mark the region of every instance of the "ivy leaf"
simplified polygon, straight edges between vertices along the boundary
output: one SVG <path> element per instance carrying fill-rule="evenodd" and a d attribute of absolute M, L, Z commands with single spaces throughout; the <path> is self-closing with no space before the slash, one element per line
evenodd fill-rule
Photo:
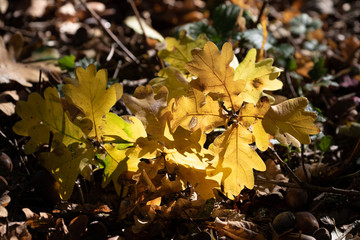
<path fill-rule="evenodd" d="M 166 87 L 163 87 L 159 89 L 156 95 L 155 95 L 151 86 L 147 85 L 147 86 L 138 86 L 132 96 L 124 93 L 123 100 L 126 105 L 137 118 L 141 120 L 141 121 L 145 127 L 146 131 L 149 135 L 157 135 L 162 134 L 164 130 L 165 122 L 161 115 L 160 111 L 167 106 L 168 91 Z"/>
<path fill-rule="evenodd" d="M 256 104 L 263 94 L 263 90 L 268 90 L 272 91 L 281 89 L 283 85 L 282 82 L 276 79 L 280 74 L 281 70 L 277 68 L 272 66 L 273 62 L 273 59 L 265 59 L 260 62 L 255 63 L 256 59 L 256 49 L 250 49 L 243 61 L 239 64 L 235 71 L 234 76 L 234 80 L 241 80 L 247 82 L 243 91 L 240 95 L 242 99 L 246 102 Z"/>
<path fill-rule="evenodd" d="M 99 141 L 101 140 L 101 131 L 99 128 L 102 124 L 102 118 L 109 112 L 111 108 L 120 98 L 123 92 L 122 86 L 118 83 L 114 84 L 107 90 L 107 72 L 103 69 L 97 72 L 95 64 L 91 64 L 85 69 L 81 68 L 77 68 L 75 72 L 78 80 L 78 85 L 67 84 L 63 86 L 63 92 L 68 100 L 82 111 L 84 115 L 82 121 L 91 120 L 91 129 L 83 129 L 89 138 L 94 138 Z"/>
<path fill-rule="evenodd" d="M 35 152 L 37 148 L 42 144 L 48 144 L 50 139 L 50 131 L 54 134 L 53 139 L 56 139 L 62 142 L 67 146 L 72 143 L 77 142 L 83 142 L 83 133 L 81 129 L 70 121 L 68 115 L 64 113 L 57 90 L 49 87 L 44 92 L 44 99 L 37 93 L 31 93 L 28 98 L 28 101 L 19 101 L 16 106 L 16 113 L 23 119 L 16 123 L 13 128 L 14 132 L 23 136 L 31 136 L 30 140 L 26 143 L 24 151 L 28 154 Z"/>
<path fill-rule="evenodd" d="M 157 93 L 161 87 L 165 86 L 168 90 L 169 92 L 168 97 L 168 101 L 173 98 L 177 98 L 181 96 L 186 96 L 190 85 L 184 74 L 179 69 L 172 67 L 166 67 L 168 68 L 161 69 L 158 74 L 158 77 L 151 80 L 149 83 L 153 88 L 155 93 Z"/>
<path fill-rule="evenodd" d="M 181 31 L 178 39 L 170 37 L 165 38 L 166 44 L 166 49 L 159 51 L 158 56 L 165 61 L 171 66 L 180 69 L 184 74 L 188 74 L 186 67 L 185 69 L 185 64 L 193 59 L 191 54 L 191 50 L 197 48 L 202 48 L 208 40 L 205 34 L 200 34 L 195 41 L 192 37 L 187 36 L 185 31 Z"/>
<path fill-rule="evenodd" d="M 44 152 L 40 153 L 40 159 L 41 163 L 54 177 L 59 184 L 60 185 L 59 189 L 60 197 L 64 200 L 69 199 L 72 193 L 76 179 L 77 179 L 78 175 L 82 170 L 80 166 L 82 165 L 84 166 L 87 164 L 81 164 L 82 162 L 89 163 L 93 158 L 95 154 L 94 150 L 90 144 L 83 144 L 75 143 L 70 146 L 70 151 L 62 142 L 54 140 L 53 143 L 54 147 L 51 152 Z"/>
<path fill-rule="evenodd" d="M 143 138 L 147 136 L 144 127 L 138 118 L 131 116 L 126 116 L 120 117 L 113 113 L 108 113 L 103 121 L 104 121 L 102 129 L 104 142 L 113 142 L 111 143 L 103 144 L 107 154 L 104 162 L 105 166 L 102 185 L 104 187 L 112 180 L 114 183 L 115 189 L 119 195 L 121 186 L 120 186 L 117 180 L 121 174 L 127 171 L 137 171 L 137 165 L 139 162 L 139 158 L 132 158 L 127 155 L 126 152 L 130 147 L 132 147 L 138 138 Z"/>
<path fill-rule="evenodd" d="M 207 93 L 214 98 L 220 98 L 228 109 L 232 109 L 236 111 L 241 107 L 242 101 L 238 96 L 242 91 L 244 86 L 243 81 L 234 81 L 234 69 L 229 66 L 234 57 L 234 54 L 231 43 L 225 43 L 222 48 L 221 55 L 215 43 L 209 42 L 204 45 L 204 50 L 193 49 L 192 53 L 195 60 L 188 62 L 186 66 L 189 71 L 198 77 L 190 83 L 193 87 L 207 94 Z"/>
<path fill-rule="evenodd" d="M 266 167 L 263 161 L 253 149 L 249 146 L 253 141 L 253 134 L 245 127 L 239 124 L 232 124 L 224 133 L 217 137 L 209 147 L 214 153 L 214 155 L 218 157 L 216 169 L 210 174 L 215 175 L 221 172 L 223 173 L 222 182 L 225 192 L 230 199 L 233 195 L 238 195 L 245 186 L 251 189 L 254 185 L 254 178 L 253 169 L 261 171 L 265 171 Z"/>
<path fill-rule="evenodd" d="M 257 104 L 258 105 L 254 105 L 250 103 L 245 105 L 240 111 L 239 118 L 244 127 L 250 128 L 250 125 L 255 138 L 256 146 L 262 151 L 264 151 L 268 148 L 269 144 L 269 140 L 268 135 L 264 129 L 262 124 L 262 120 L 269 109 L 270 107 L 269 99 L 266 97 L 262 97 Z"/>
<path fill-rule="evenodd" d="M 310 139 L 309 134 L 317 134 L 321 131 L 314 123 L 317 117 L 316 113 L 305 111 L 305 109 L 308 104 L 308 100 L 304 97 L 299 97 L 297 98 L 291 99 L 271 107 L 265 116 L 262 123 L 264 127 L 265 131 L 272 135 L 281 143 L 287 145 L 291 143 L 296 147 L 300 147 L 300 143 L 306 144 L 310 144 Z"/>
<path fill-rule="evenodd" d="M 205 95 L 197 89 L 192 88 L 189 92 L 187 97 L 183 96 L 177 99 L 172 99 L 169 104 L 170 109 L 171 107 L 172 118 L 170 121 L 171 130 L 174 132 L 179 125 L 186 129 L 193 131 L 200 129 L 204 132 L 207 133 L 211 132 L 214 128 L 222 125 L 225 123 L 225 119 L 222 115 L 222 109 L 218 101 L 214 101 L 211 97 Z"/>

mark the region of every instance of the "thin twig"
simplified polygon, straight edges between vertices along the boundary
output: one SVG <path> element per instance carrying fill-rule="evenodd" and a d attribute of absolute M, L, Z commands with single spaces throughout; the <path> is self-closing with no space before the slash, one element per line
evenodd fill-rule
<path fill-rule="evenodd" d="M 133 0 L 128 0 L 128 1 L 130 4 L 132 8 L 139 23 L 141 30 L 142 30 L 145 43 L 147 44 L 146 38 L 147 40 L 147 38 L 145 30 L 143 26 L 139 12 Z"/>
<path fill-rule="evenodd" d="M 301 188 L 313 191 L 320 192 L 324 192 L 337 194 L 353 196 L 360 196 L 360 191 L 357 191 L 352 189 L 346 190 L 348 189 L 342 189 L 331 187 L 323 187 L 305 183 L 304 182 L 302 186 L 300 186 L 296 183 L 285 182 L 281 181 L 272 180 L 264 179 L 258 177 L 255 181 L 256 184 L 260 184 L 267 183 L 275 184 L 279 186 L 293 188 Z"/>
<path fill-rule="evenodd" d="M 296 92 L 292 83 L 290 73 L 287 71 L 285 71 L 285 77 L 291 92 L 293 96 L 294 97 L 298 97 L 298 94 Z"/>
<path fill-rule="evenodd" d="M 308 177 L 307 171 L 305 166 L 304 153 L 304 144 L 301 144 L 301 159 L 302 169 L 303 169 L 306 181 L 306 182 L 310 182 L 309 179 L 309 175 Z"/>
<path fill-rule="evenodd" d="M 291 178 L 295 180 L 298 185 L 303 186 L 304 184 L 294 173 L 286 163 L 282 160 L 274 149 L 270 148 L 269 147 L 267 151 L 276 158 L 277 162 L 289 173 Z"/>
<path fill-rule="evenodd" d="M 100 17 L 95 11 L 89 8 L 84 0 L 79 0 L 81 3 L 91 15 L 95 18 L 98 23 L 103 29 L 117 44 L 129 57 L 131 60 L 138 64 L 140 64 L 140 62 L 126 47 L 112 31 L 105 26 Z"/>

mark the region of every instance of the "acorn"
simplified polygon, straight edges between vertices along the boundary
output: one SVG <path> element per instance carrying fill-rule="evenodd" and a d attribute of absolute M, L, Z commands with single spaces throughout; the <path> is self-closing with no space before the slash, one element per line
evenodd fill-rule
<path fill-rule="evenodd" d="M 318 228 L 319 230 L 319 224 L 317 220 L 314 215 L 309 212 L 298 212 L 295 214 L 296 220 L 296 225 L 299 231 L 300 231 L 305 234 L 312 235 Z"/>
<path fill-rule="evenodd" d="M 306 182 L 311 182 L 311 174 L 310 169 L 311 165 L 309 164 L 304 164 L 305 166 L 305 173 L 304 171 L 304 167 L 302 166 L 298 166 L 294 171 L 294 173 L 301 181 Z M 305 174 L 306 172 L 306 176 Z"/>
<path fill-rule="evenodd" d="M 290 230 L 295 227 L 296 223 L 295 215 L 292 213 L 288 211 L 284 212 L 282 212 L 277 215 L 274 219 L 272 223 L 272 225 L 276 233 L 280 234 Z"/>
<path fill-rule="evenodd" d="M 317 240 L 331 240 L 332 238 L 331 234 L 330 233 L 327 229 L 322 227 L 322 228 L 317 229 L 313 234 L 313 235 L 316 239 Z"/>
<path fill-rule="evenodd" d="M 285 201 L 286 205 L 290 208 L 296 210 L 302 208 L 307 202 L 308 198 L 308 194 L 306 190 L 305 189 L 297 188 L 288 188 L 286 192 Z"/>
<path fill-rule="evenodd" d="M 2 152 L 0 152 L 0 175 L 6 176 L 7 175 L 11 172 L 12 172 L 13 168 L 13 164 L 11 159 L 6 153 Z"/>

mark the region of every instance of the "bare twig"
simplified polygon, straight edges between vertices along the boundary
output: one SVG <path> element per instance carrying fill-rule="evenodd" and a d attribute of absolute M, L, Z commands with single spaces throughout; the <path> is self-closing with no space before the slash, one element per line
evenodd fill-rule
<path fill-rule="evenodd" d="M 128 56 L 131 60 L 138 64 L 141 62 L 126 48 L 126 47 L 112 31 L 105 26 L 100 17 L 97 13 L 88 7 L 85 1 L 86 0 L 79 0 L 81 3 L 91 15 L 95 18 L 98 23 L 103 29 L 115 42 Z"/>
<path fill-rule="evenodd" d="M 141 30 L 142 30 L 145 43 L 147 44 L 146 38 L 147 40 L 147 38 L 145 30 L 143 26 L 139 12 L 133 0 L 128 0 L 128 1 L 130 4 L 132 8 L 139 23 Z"/>
<path fill-rule="evenodd" d="M 285 77 L 291 92 L 293 96 L 294 97 L 298 97 L 298 94 L 296 92 L 292 83 L 290 73 L 287 71 L 285 71 Z"/>
<path fill-rule="evenodd" d="M 291 178 L 294 179 L 299 186 L 303 186 L 305 183 L 300 180 L 294 173 L 286 163 L 282 160 L 274 149 L 270 148 L 269 147 L 267 151 L 271 154 L 271 155 L 275 157 L 278 163 L 289 173 Z"/>
<path fill-rule="evenodd" d="M 301 144 L 301 162 L 305 177 L 307 183 L 308 181 L 309 183 L 309 177 L 307 173 L 306 167 L 305 167 L 304 152 L 304 144 Z"/>
<path fill-rule="evenodd" d="M 323 187 L 305 183 L 304 182 L 302 186 L 300 186 L 296 183 L 294 183 L 279 181 L 274 180 L 264 179 L 257 177 L 255 181 L 256 184 L 260 184 L 267 183 L 275 184 L 279 186 L 293 188 L 301 188 L 313 191 L 320 192 L 324 192 L 337 194 L 353 196 L 360 196 L 360 191 L 357 191 L 352 189 L 346 190 L 348 189 L 342 189 L 331 187 Z"/>
<path fill-rule="evenodd" d="M 338 238 L 335 240 L 341 240 L 346 237 L 346 235 L 350 233 L 353 229 L 354 228 L 359 224 L 360 224 L 360 220 L 355 220 L 354 223 L 352 223 L 348 229 Z"/>

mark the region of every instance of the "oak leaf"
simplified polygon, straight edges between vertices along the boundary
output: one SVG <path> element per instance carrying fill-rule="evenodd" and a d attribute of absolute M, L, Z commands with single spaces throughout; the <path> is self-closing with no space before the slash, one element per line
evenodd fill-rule
<path fill-rule="evenodd" d="M 265 131 L 272 135 L 281 143 L 287 145 L 291 143 L 299 148 L 300 146 L 299 142 L 304 144 L 308 144 L 311 142 L 309 134 L 317 134 L 321 131 L 314 123 L 317 117 L 316 113 L 305 111 L 305 109 L 308 104 L 308 100 L 304 97 L 299 97 L 297 98 L 291 99 L 271 107 L 265 116 L 262 122 L 264 127 Z"/>
<path fill-rule="evenodd" d="M 200 91 L 196 89 L 192 88 L 189 92 L 186 97 L 184 96 L 177 99 L 173 99 L 169 102 L 169 106 L 172 114 L 170 122 L 171 129 L 174 133 L 178 126 L 181 126 L 186 129 L 193 131 L 200 129 L 203 131 L 201 132 L 209 133 L 215 128 L 224 124 L 225 122 L 225 118 L 222 114 L 222 109 L 219 102 L 214 100 L 210 97 L 205 95 Z"/>
<path fill-rule="evenodd" d="M 243 101 L 250 103 L 256 104 L 261 97 L 264 90 L 268 90 L 272 91 L 281 89 L 283 85 L 282 82 L 276 79 L 280 74 L 281 70 L 277 68 L 272 66 L 273 62 L 273 59 L 265 59 L 255 64 L 256 58 L 256 49 L 250 49 L 243 61 L 239 64 L 235 70 L 234 77 L 235 81 L 245 81 L 245 87 L 240 95 Z"/>
<path fill-rule="evenodd" d="M 87 130 L 83 129 L 90 138 L 94 138 L 99 141 L 101 140 L 101 130 L 99 129 L 102 124 L 102 118 L 109 112 L 111 108 L 120 98 L 122 96 L 123 90 L 122 86 L 118 83 L 113 84 L 108 90 L 107 88 L 107 70 L 102 69 L 97 72 L 95 64 L 91 64 L 85 69 L 81 68 L 77 68 L 75 72 L 78 81 L 76 85 L 70 84 L 65 84 L 63 87 L 63 91 L 67 99 L 82 111 L 84 115 L 83 120 L 90 120 L 92 127 Z"/>
<path fill-rule="evenodd" d="M 185 34 L 187 33 L 183 31 L 180 34 L 179 39 L 174 38 L 170 37 L 165 38 L 166 44 L 166 49 L 160 50 L 158 56 L 165 61 L 171 66 L 177 68 L 181 71 L 186 75 L 190 74 L 185 67 L 185 64 L 193 59 L 191 51 L 196 48 L 202 48 L 208 40 L 205 34 L 200 34 L 196 40 L 195 40 Z"/>
<path fill-rule="evenodd" d="M 268 147 L 269 143 L 269 139 L 268 135 L 264 129 L 262 123 L 264 117 L 270 107 L 269 99 L 266 97 L 262 97 L 255 106 L 250 102 L 240 109 L 239 120 L 244 126 L 248 128 L 251 126 L 252 131 L 255 138 L 256 145 L 261 151 L 265 151 Z"/>
<path fill-rule="evenodd" d="M 89 163 L 93 158 L 95 154 L 93 147 L 89 144 L 85 144 L 73 143 L 68 149 L 61 141 L 53 140 L 53 150 L 50 152 L 44 152 L 40 153 L 40 159 L 41 163 L 54 177 L 59 184 L 59 189 L 60 197 L 64 200 L 69 199 L 72 193 L 76 179 L 83 169 L 81 167 L 87 165 L 81 163 Z"/>
<path fill-rule="evenodd" d="M 179 69 L 172 67 L 166 67 L 168 68 L 161 69 L 158 74 L 158 77 L 151 80 L 149 83 L 153 88 L 155 93 L 157 93 L 161 87 L 165 86 L 168 90 L 169 92 L 168 97 L 168 101 L 173 98 L 177 98 L 181 96 L 186 96 L 189 88 L 190 88 L 190 85 L 184 74 Z"/>
<path fill-rule="evenodd" d="M 103 134 L 104 148 L 107 154 L 104 161 L 105 166 L 104 170 L 102 186 L 104 187 L 112 180 L 114 183 L 115 189 L 119 195 L 121 186 L 120 186 L 117 180 L 121 174 L 127 171 L 131 171 L 136 172 L 138 169 L 139 158 L 130 156 L 126 153 L 128 149 L 132 147 L 138 138 L 143 138 L 147 136 L 144 127 L 139 119 L 132 116 L 126 116 L 120 117 L 113 113 L 108 113 L 103 121 L 103 125 L 101 129 Z"/>
<path fill-rule="evenodd" d="M 163 132 L 165 124 L 165 121 L 160 114 L 162 109 L 166 107 L 167 103 L 168 91 L 166 87 L 161 87 L 155 95 L 151 86 L 147 84 L 147 86 L 138 86 L 132 96 L 124 93 L 123 100 L 126 105 L 137 118 L 141 120 L 141 121 L 145 127 L 146 131 L 149 135 L 161 135 Z"/>
<path fill-rule="evenodd" d="M 248 145 L 253 143 L 253 134 L 246 128 L 240 124 L 232 124 L 224 133 L 217 137 L 209 147 L 210 150 L 214 152 L 214 155 L 218 157 L 216 166 L 214 171 L 210 172 L 211 175 L 215 175 L 221 172 L 223 173 L 222 182 L 225 192 L 230 199 L 233 195 L 238 195 L 245 186 L 251 189 L 254 185 L 254 178 L 253 169 L 263 171 L 266 169 L 265 164 L 255 151 Z"/>
<path fill-rule="evenodd" d="M 186 64 L 187 69 L 196 76 L 199 77 L 190 83 L 193 87 L 214 98 L 218 98 L 223 101 L 226 108 L 236 111 L 242 106 L 242 99 L 238 96 L 242 91 L 244 87 L 244 81 L 234 81 L 234 69 L 229 66 L 234 57 L 234 54 L 231 43 L 225 43 L 222 48 L 221 55 L 215 43 L 209 42 L 205 44 L 203 51 L 195 48 L 192 52 L 194 60 Z"/>
<path fill-rule="evenodd" d="M 16 110 L 17 114 L 23 119 L 16 123 L 13 128 L 14 132 L 23 136 L 31 136 L 30 140 L 26 143 L 24 151 L 28 154 L 35 152 L 37 147 L 43 144 L 48 144 L 50 139 L 50 131 L 54 134 L 53 139 L 62 142 L 67 146 L 72 143 L 77 142 L 83 142 L 84 140 L 82 130 L 77 126 L 71 122 L 67 114 L 63 110 L 57 90 L 54 88 L 47 88 L 44 93 L 44 99 L 37 93 L 31 93 L 29 96 L 27 101 L 20 101 L 17 103 Z"/>

